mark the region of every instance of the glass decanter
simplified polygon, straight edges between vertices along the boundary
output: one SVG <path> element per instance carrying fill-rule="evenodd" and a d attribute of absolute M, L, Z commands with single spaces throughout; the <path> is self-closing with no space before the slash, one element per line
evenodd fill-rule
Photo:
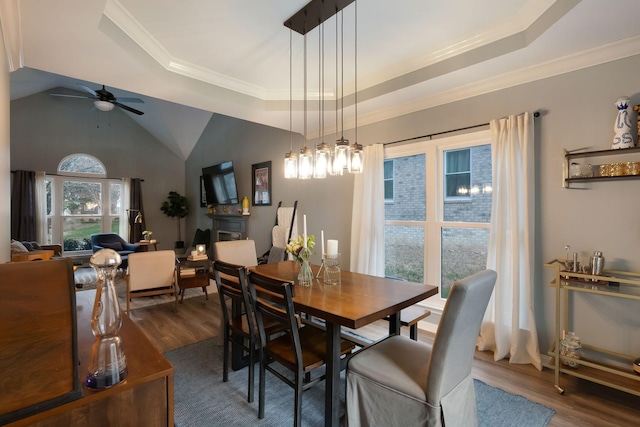
<path fill-rule="evenodd" d="M 118 335 L 122 322 L 121 314 L 114 282 L 118 267 L 121 263 L 121 256 L 115 251 L 111 249 L 102 249 L 91 256 L 90 263 L 97 273 L 99 282 L 97 287 L 95 300 L 91 318 L 91 326 L 96 340 L 93 345 L 85 383 L 87 387 L 94 389 L 102 389 L 110 387 L 125 379 L 128 373 L 125 354 L 121 341 Z"/>

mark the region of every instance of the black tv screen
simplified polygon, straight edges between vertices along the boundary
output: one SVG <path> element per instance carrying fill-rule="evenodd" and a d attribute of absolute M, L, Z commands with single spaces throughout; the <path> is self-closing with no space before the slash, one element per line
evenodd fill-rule
<path fill-rule="evenodd" d="M 232 161 L 228 161 L 219 164 L 204 168 L 202 170 L 207 205 L 227 205 L 239 203 L 237 192 L 237 188 L 233 165 Z"/>

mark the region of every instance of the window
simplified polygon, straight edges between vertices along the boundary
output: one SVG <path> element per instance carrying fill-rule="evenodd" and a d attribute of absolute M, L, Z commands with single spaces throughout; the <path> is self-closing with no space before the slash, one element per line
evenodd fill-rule
<path fill-rule="evenodd" d="M 492 194 L 491 189 L 492 170 L 490 136 L 488 130 L 472 134 L 385 148 L 385 191 L 387 176 L 387 161 L 393 165 L 393 204 L 385 204 L 385 272 L 386 276 L 417 282 L 424 282 L 439 285 L 441 299 L 446 299 L 451 286 L 455 281 L 485 268 L 490 224 Z"/>
<path fill-rule="evenodd" d="M 393 186 L 394 172 L 394 162 L 391 158 L 391 160 L 384 160 L 384 192 L 385 202 L 390 203 L 394 202 L 394 190 Z"/>
<path fill-rule="evenodd" d="M 444 182 L 445 188 L 444 193 L 446 199 L 461 198 L 469 198 L 469 194 L 471 179 L 471 149 L 462 149 L 460 150 L 454 150 L 446 151 L 444 162 L 445 168 L 444 175 L 445 173 Z"/>
<path fill-rule="evenodd" d="M 95 233 L 106 232 L 120 233 L 120 219 L 122 215 L 123 187 L 121 180 L 107 179 L 105 166 L 97 159 L 85 154 L 76 154 L 65 157 L 60 163 L 57 176 L 47 176 L 46 180 L 47 202 L 47 219 L 50 241 L 57 242 L 63 242 L 63 249 L 65 253 L 71 252 L 76 254 L 89 253 L 91 249 L 90 235 Z"/>

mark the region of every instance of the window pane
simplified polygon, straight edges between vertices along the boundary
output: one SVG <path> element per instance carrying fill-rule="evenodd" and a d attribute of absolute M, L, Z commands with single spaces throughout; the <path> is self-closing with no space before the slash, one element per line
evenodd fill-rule
<path fill-rule="evenodd" d="M 469 149 L 464 149 L 462 150 L 454 150 L 445 152 L 445 165 L 447 174 L 465 172 L 470 172 L 470 153 Z"/>
<path fill-rule="evenodd" d="M 489 229 L 469 228 L 442 228 L 441 245 L 441 297 L 446 298 L 454 282 L 486 268 L 487 250 L 489 235 Z"/>
<path fill-rule="evenodd" d="M 64 159 L 60 164 L 59 171 L 63 172 L 86 173 L 103 175 L 106 175 L 106 171 L 103 165 L 98 160 L 91 156 L 83 155 L 73 155 Z"/>
<path fill-rule="evenodd" d="M 389 179 L 393 179 L 393 160 L 385 160 L 384 163 L 384 178 L 385 180 Z"/>
<path fill-rule="evenodd" d="M 100 183 L 91 182 L 69 181 L 63 182 L 63 215 L 100 215 L 102 210 L 101 207 L 101 187 Z"/>
<path fill-rule="evenodd" d="M 393 160 L 394 175 L 393 180 L 393 204 L 385 204 L 385 220 L 391 220 L 422 221 L 426 220 L 426 158 L 425 154 L 420 154 L 411 156 L 395 158 Z"/>
<path fill-rule="evenodd" d="M 92 234 L 101 232 L 101 225 L 102 219 L 99 217 L 95 218 L 87 217 L 63 218 L 63 242 L 64 252 L 73 251 L 90 250 L 91 248 L 90 235 Z"/>
<path fill-rule="evenodd" d="M 464 222 L 473 222 L 490 223 L 492 196 L 492 173 L 491 146 L 488 144 L 471 148 L 471 174 L 450 175 L 446 176 L 446 197 L 463 196 L 462 200 L 446 199 L 443 203 L 443 221 Z M 449 190 L 456 189 L 462 185 L 469 189 L 468 195 L 451 194 Z M 463 180 L 472 178 L 472 182 Z"/>
<path fill-rule="evenodd" d="M 45 179 L 46 202 L 46 214 L 48 215 L 52 215 L 53 213 L 52 199 L 53 197 L 53 185 L 52 181 L 47 179 L 46 181 Z"/>
<path fill-rule="evenodd" d="M 110 215 L 119 215 L 121 211 L 121 205 L 122 207 L 121 198 L 121 184 L 117 183 L 110 183 Z"/>
<path fill-rule="evenodd" d="M 424 283 L 424 230 L 422 227 L 408 226 L 395 226 L 387 225 L 385 228 L 385 276 L 420 283 Z"/>
<path fill-rule="evenodd" d="M 384 160 L 384 197 L 386 202 L 393 202 L 394 197 L 393 186 L 393 159 L 389 160 Z"/>
<path fill-rule="evenodd" d="M 120 230 L 120 217 L 112 217 L 111 220 L 111 232 L 113 232 L 119 234 Z"/>
<path fill-rule="evenodd" d="M 471 179 L 470 174 L 467 173 L 463 174 L 446 175 L 446 198 L 455 197 L 469 197 L 469 192 Z"/>

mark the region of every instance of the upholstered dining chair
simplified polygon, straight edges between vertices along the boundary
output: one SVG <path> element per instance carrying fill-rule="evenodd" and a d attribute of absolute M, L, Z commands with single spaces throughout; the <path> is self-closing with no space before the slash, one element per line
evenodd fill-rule
<path fill-rule="evenodd" d="M 255 240 L 245 240 L 218 241 L 214 243 L 215 259 L 230 263 L 247 267 L 256 266 L 258 263 L 256 251 Z"/>
<path fill-rule="evenodd" d="M 132 298 L 169 294 L 173 294 L 175 301 L 175 311 L 177 311 L 178 303 L 178 295 L 175 252 L 172 250 L 159 250 L 161 251 L 137 252 L 128 255 L 128 272 L 126 276 L 127 290 L 127 308 L 126 312 L 130 313 L 130 303 Z"/>
<path fill-rule="evenodd" d="M 324 374 L 311 378 L 312 371 L 324 365 L 326 361 L 326 331 L 309 324 L 303 324 L 300 315 L 295 311 L 293 301 L 293 282 L 264 275 L 251 270 L 248 274 L 249 289 L 257 320 L 261 343 L 259 355 L 260 368 L 259 377 L 259 419 L 264 418 L 266 369 L 294 389 L 294 427 L 300 426 L 302 418 L 302 392 L 325 378 Z M 287 333 L 268 341 L 264 325 L 268 321 L 278 322 Z M 351 352 L 356 346 L 345 340 L 340 340 L 340 351 L 343 356 Z M 275 362 L 293 373 L 293 379 L 271 364 Z"/>
<path fill-rule="evenodd" d="M 352 356 L 347 363 L 347 417 L 349 427 L 374 425 L 397 426 L 477 426 L 476 402 L 471 368 L 477 338 L 484 315 L 496 281 L 497 274 L 491 270 L 484 270 L 456 282 L 451 289 L 432 345 L 414 341 L 404 336 L 396 335 L 383 340 Z"/>
<path fill-rule="evenodd" d="M 224 262 L 217 259 L 213 265 L 213 273 L 220 300 L 223 318 L 223 382 L 228 382 L 229 362 L 229 344 L 238 345 L 247 353 L 248 361 L 248 392 L 247 399 L 250 403 L 254 401 L 254 368 L 260 341 L 257 326 L 247 285 L 246 270 L 244 266 Z M 270 322 L 265 325 L 265 333 L 268 338 L 284 330 L 275 322 Z M 232 305 L 236 304 L 237 310 L 231 310 L 226 301 L 231 301 Z"/>

